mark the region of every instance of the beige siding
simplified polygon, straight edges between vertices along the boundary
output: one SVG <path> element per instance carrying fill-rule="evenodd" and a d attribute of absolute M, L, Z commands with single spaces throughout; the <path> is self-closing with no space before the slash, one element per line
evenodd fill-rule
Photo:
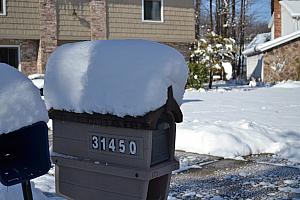
<path fill-rule="evenodd" d="M 164 42 L 188 42 L 194 40 L 194 28 L 193 5 L 193 0 L 164 0 L 164 22 L 142 22 L 142 5 L 141 0 L 107 0 L 108 39 L 135 38 L 142 38 L 156 40 Z M 39 0 L 7 0 L 7 16 L 0 16 L 0 38 L 17 39 L 39 39 L 40 35 L 39 6 Z M 58 40 L 90 40 L 90 22 L 89 24 L 90 13 L 89 0 L 58 0 L 57 10 L 58 36 Z M 75 10 L 76 15 L 72 15 Z"/>
<path fill-rule="evenodd" d="M 57 12 L 58 16 L 58 39 L 61 40 L 89 40 L 90 38 L 90 26 L 89 19 L 90 13 L 89 0 L 59 0 L 58 3 L 58 8 Z M 76 14 L 75 16 L 74 14 L 74 10 Z"/>
<path fill-rule="evenodd" d="M 164 0 L 164 22 L 142 22 L 142 0 L 109 0 L 108 7 L 108 20 L 109 24 L 108 31 L 109 31 L 108 35 L 109 39 L 130 38 L 143 38 L 161 41 L 164 42 L 188 42 L 193 41 L 194 37 L 194 19 L 193 0 Z"/>
<path fill-rule="evenodd" d="M 7 0 L 7 11 L 5 16 L 0 15 L 0 38 L 5 39 L 3 38 L 14 39 L 38 39 L 40 35 L 39 32 L 40 28 L 39 23 L 39 0 Z"/>

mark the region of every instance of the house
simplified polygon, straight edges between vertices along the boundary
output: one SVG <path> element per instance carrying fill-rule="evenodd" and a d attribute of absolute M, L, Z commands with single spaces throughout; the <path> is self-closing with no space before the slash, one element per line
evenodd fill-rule
<path fill-rule="evenodd" d="M 255 48 L 257 48 L 257 46 L 271 40 L 271 33 L 260 33 L 262 34 L 258 34 L 250 43 L 246 48 L 243 53 L 243 54 L 247 56 L 246 63 L 246 68 L 247 66 L 246 72 L 246 76 L 248 80 L 252 79 L 250 78 L 261 79 L 262 71 L 262 60 L 263 54 L 256 53 Z"/>
<path fill-rule="evenodd" d="M 298 30 L 300 30 L 300 1 L 298 0 L 272 0 L 271 3 L 271 7 L 272 17 L 269 24 L 269 28 L 271 29 L 271 38 L 272 40 L 276 38 L 290 34 Z"/>
<path fill-rule="evenodd" d="M 153 40 L 175 47 L 184 54 L 188 51 L 188 44 L 194 40 L 194 7 L 193 0 L 83 0 L 0 0 L 0 62 L 5 62 L 17 68 L 26 74 L 41 73 L 45 72 L 45 65 L 49 56 L 57 46 L 67 43 L 79 41 L 103 39 L 118 39 L 139 38 Z"/>
<path fill-rule="evenodd" d="M 272 0 L 272 18 L 270 23 L 271 33 L 271 40 L 256 44 L 246 49 L 243 53 L 247 58 L 247 79 L 253 78 L 261 80 L 264 82 L 272 83 L 285 80 L 300 80 L 300 66 L 300 25 L 299 21 L 300 11 L 300 1 L 294 0 Z"/>

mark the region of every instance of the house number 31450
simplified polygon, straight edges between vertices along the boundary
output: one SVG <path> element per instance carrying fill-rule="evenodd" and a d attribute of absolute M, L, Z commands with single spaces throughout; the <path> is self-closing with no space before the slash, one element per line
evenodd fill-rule
<path fill-rule="evenodd" d="M 121 153 L 125 154 L 136 155 L 137 153 L 137 146 L 136 142 L 132 140 L 118 139 L 114 138 L 110 138 L 98 136 L 93 135 L 91 138 L 91 145 L 92 149 L 97 150 L 104 151 Z"/>

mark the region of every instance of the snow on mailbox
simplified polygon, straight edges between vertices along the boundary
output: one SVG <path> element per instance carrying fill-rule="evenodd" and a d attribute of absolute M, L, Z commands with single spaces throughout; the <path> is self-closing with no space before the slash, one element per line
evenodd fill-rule
<path fill-rule="evenodd" d="M 50 160 L 48 138 L 48 130 L 46 122 L 48 121 L 48 115 L 45 104 L 41 98 L 39 90 L 35 87 L 31 81 L 20 72 L 6 64 L 0 63 L 0 181 L 4 186 L 9 186 L 22 183 L 24 192 L 24 186 L 28 193 L 28 186 L 30 188 L 29 180 L 47 173 L 50 168 Z"/>
<path fill-rule="evenodd" d="M 58 193 L 72 199 L 105 199 L 126 200 L 167 199 L 171 172 L 179 167 L 179 163 L 174 157 L 176 127 L 175 122 L 182 122 L 182 114 L 179 107 L 181 103 L 187 78 L 188 68 L 182 55 L 174 49 L 165 45 L 154 42 L 142 40 L 108 40 L 106 41 L 92 41 L 69 44 L 58 47 L 47 62 L 44 93 L 47 107 L 50 116 L 53 120 L 53 154 L 52 159 L 56 166 L 56 189 Z"/>

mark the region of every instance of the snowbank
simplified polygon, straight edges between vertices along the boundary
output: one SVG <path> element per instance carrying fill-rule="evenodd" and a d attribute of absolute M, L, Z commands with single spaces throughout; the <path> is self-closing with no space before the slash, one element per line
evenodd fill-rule
<path fill-rule="evenodd" d="M 294 81 L 288 80 L 290 81 L 284 81 L 280 82 L 273 86 L 275 88 L 300 88 L 300 81 Z"/>
<path fill-rule="evenodd" d="M 198 130 L 184 129 L 179 129 L 177 137 L 176 148 L 182 150 L 217 156 L 228 158 L 234 158 L 253 154 L 266 153 L 276 153 L 280 151 L 281 143 L 277 140 L 273 140 L 276 136 L 276 132 L 271 131 L 267 128 L 253 122 L 242 120 L 238 121 L 231 122 L 217 121 L 210 124 L 204 123 L 200 125 Z"/>
<path fill-rule="evenodd" d="M 51 55 L 46 67 L 45 84 L 44 92 L 46 104 L 48 109 L 55 108 L 53 109 L 72 111 L 79 113 L 85 112 L 90 113 L 96 112 L 104 114 L 109 113 L 122 117 L 126 115 L 135 116 L 141 116 L 160 107 L 166 103 L 167 97 L 167 88 L 172 85 L 174 96 L 178 104 L 181 104 L 188 73 L 188 69 L 184 58 L 179 52 L 172 48 L 165 45 L 154 42 L 141 40 L 116 40 L 114 41 L 91 41 L 67 44 L 57 48 L 55 52 Z"/>
<path fill-rule="evenodd" d="M 225 92 L 198 92 L 194 90 L 190 90 L 185 93 L 184 103 L 181 108 L 184 115 L 184 122 L 177 125 L 176 149 L 202 154 L 206 154 L 228 158 L 238 158 L 252 154 L 269 153 L 273 153 L 278 155 L 291 161 L 300 163 L 300 100 L 300 87 L 290 88 L 291 89 L 269 87 L 269 88 L 243 88 L 233 90 Z M 297 82 L 292 82 L 297 85 Z"/>
<path fill-rule="evenodd" d="M 0 63 L 0 124 L 0 134 L 7 133 L 35 123 L 41 121 L 48 122 L 48 114 L 44 103 L 41 98 L 39 90 L 35 87 L 31 81 L 20 72 L 10 66 L 6 64 Z"/>
<path fill-rule="evenodd" d="M 0 184 L 0 200 L 23 200 L 23 194 L 21 184 L 16 185 L 8 187 L 4 186 Z M 34 183 L 31 183 L 33 198 L 35 200 L 48 200 L 48 198 L 44 196 L 42 192 L 40 190 L 36 189 Z"/>

